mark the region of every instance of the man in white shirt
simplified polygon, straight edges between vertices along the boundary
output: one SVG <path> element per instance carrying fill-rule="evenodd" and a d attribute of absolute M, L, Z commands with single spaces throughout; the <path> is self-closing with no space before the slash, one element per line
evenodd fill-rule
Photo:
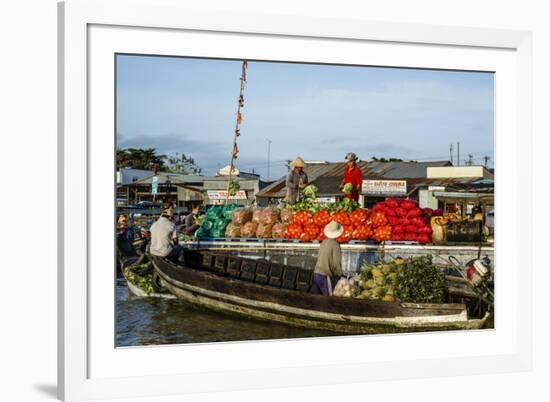
<path fill-rule="evenodd" d="M 164 210 L 160 218 L 155 222 L 153 224 L 150 229 L 151 235 L 150 253 L 155 256 L 167 258 L 174 261 L 178 260 L 181 250 L 181 246 L 178 245 L 178 240 L 176 230 L 176 226 L 173 220 L 173 210 L 169 208 Z"/>

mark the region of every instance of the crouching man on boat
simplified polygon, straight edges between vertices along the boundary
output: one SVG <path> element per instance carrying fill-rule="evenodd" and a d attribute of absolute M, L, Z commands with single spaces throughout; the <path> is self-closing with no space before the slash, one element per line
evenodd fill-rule
<path fill-rule="evenodd" d="M 167 208 L 162 213 L 159 219 L 153 223 L 150 229 L 151 237 L 150 252 L 152 255 L 170 259 L 171 260 L 177 262 L 182 252 L 182 249 L 178 242 L 176 226 L 173 220 L 173 208 Z"/>
<path fill-rule="evenodd" d="M 332 279 L 338 279 L 343 276 L 341 261 L 341 249 L 340 245 L 335 239 L 339 237 L 343 232 L 343 226 L 334 221 L 332 221 L 324 227 L 324 233 L 328 239 L 323 240 L 320 246 L 317 262 L 314 271 L 314 292 L 326 295 L 332 295 L 333 288 L 332 283 Z"/>

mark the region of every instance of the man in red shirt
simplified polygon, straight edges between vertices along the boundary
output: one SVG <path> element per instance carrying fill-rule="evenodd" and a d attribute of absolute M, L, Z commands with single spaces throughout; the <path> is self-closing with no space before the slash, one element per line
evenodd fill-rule
<path fill-rule="evenodd" d="M 342 190 L 346 184 L 351 183 L 353 187 L 352 193 L 344 195 L 345 198 L 349 198 L 358 201 L 359 197 L 359 191 L 361 190 L 362 182 L 362 174 L 360 169 L 356 163 L 358 159 L 354 153 L 348 153 L 345 158 L 347 162 L 344 172 L 344 176 L 340 188 Z"/>

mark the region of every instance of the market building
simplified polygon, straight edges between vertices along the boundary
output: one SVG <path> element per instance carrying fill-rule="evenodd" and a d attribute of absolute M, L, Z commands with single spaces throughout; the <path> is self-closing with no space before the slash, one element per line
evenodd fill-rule
<path fill-rule="evenodd" d="M 137 204 L 144 201 L 153 202 L 153 201 L 172 202 L 179 208 L 190 208 L 196 205 L 213 205 L 225 203 L 227 196 L 228 173 L 224 169 L 219 170 L 215 176 L 189 175 L 174 173 L 160 172 L 155 176 L 152 171 L 145 177 L 120 185 L 118 192 L 125 195 L 126 204 Z M 239 205 L 250 205 L 254 203 L 256 194 L 265 186 L 259 175 L 235 170 L 232 174 L 231 180 L 237 181 L 241 189 L 233 196 L 229 197 L 230 201 Z M 156 181 L 156 194 L 153 190 L 153 181 Z"/>
<path fill-rule="evenodd" d="M 441 161 L 394 161 L 390 162 L 372 161 L 358 161 L 357 165 L 361 170 L 363 178 L 363 190 L 360 195 L 360 204 L 367 208 L 378 202 L 390 197 L 405 197 L 418 201 L 421 207 L 442 208 L 445 201 L 436 197 L 435 192 L 455 191 L 464 192 L 470 190 L 475 192 L 479 190 L 479 182 L 483 182 L 482 187 L 486 190 L 491 187 L 488 183 L 493 180 L 494 176 L 488 169 L 482 166 L 453 166 L 449 160 Z M 339 187 L 344 173 L 345 163 L 341 162 L 336 163 L 316 161 L 312 163 L 306 161 L 305 171 L 309 179 L 309 183 L 315 185 L 318 189 L 318 197 L 320 202 L 330 202 L 342 197 Z M 285 176 L 281 178 L 260 191 L 256 194 L 257 204 L 261 206 L 277 203 L 285 197 Z"/>

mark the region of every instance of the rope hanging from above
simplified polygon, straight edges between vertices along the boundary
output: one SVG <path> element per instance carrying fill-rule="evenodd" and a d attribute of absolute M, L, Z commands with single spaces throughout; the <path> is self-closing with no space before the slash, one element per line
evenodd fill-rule
<path fill-rule="evenodd" d="M 240 91 L 238 99 L 238 104 L 236 116 L 236 123 L 233 138 L 233 142 L 231 150 L 231 158 L 229 167 L 229 171 L 227 187 L 226 205 L 228 203 L 231 196 L 234 196 L 239 189 L 238 183 L 233 181 L 232 176 L 235 169 L 234 163 L 238 156 L 239 150 L 237 144 L 237 138 L 241 135 L 240 128 L 243 118 L 241 110 L 244 106 L 244 92 L 246 81 L 247 68 L 248 64 L 246 60 L 243 60 L 242 65 L 240 81 Z"/>

